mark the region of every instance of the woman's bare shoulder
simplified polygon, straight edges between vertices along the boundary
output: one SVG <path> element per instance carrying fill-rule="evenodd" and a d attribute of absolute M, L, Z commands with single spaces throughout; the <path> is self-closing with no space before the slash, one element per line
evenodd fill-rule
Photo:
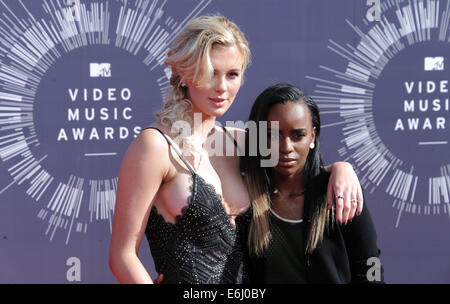
<path fill-rule="evenodd" d="M 139 135 L 135 138 L 132 144 L 136 146 L 135 148 L 144 152 L 152 152 L 154 153 L 166 151 L 167 152 L 168 145 L 166 140 L 162 134 L 157 130 L 152 128 L 148 128 L 141 131 Z"/>
<path fill-rule="evenodd" d="M 243 133 L 245 134 L 245 130 L 241 128 L 237 127 L 235 127 L 225 126 L 226 129 L 231 132 L 237 132 L 238 134 Z"/>
<path fill-rule="evenodd" d="M 141 131 L 139 135 L 135 138 L 129 147 L 125 155 L 123 162 L 129 165 L 140 165 L 138 166 L 148 165 L 155 169 L 160 168 L 165 171 L 170 163 L 168 143 L 161 133 L 157 129 L 149 128 Z"/>
<path fill-rule="evenodd" d="M 243 147 L 245 143 L 245 130 L 241 128 L 235 127 L 226 126 L 226 130 L 231 134 L 236 141 L 239 147 Z"/>

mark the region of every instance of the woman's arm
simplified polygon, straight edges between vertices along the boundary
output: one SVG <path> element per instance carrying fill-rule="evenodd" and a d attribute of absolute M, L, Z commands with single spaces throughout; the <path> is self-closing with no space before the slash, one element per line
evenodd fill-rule
<path fill-rule="evenodd" d="M 336 206 L 336 222 L 340 224 L 344 224 L 353 219 L 355 215 L 359 215 L 362 211 L 363 207 L 363 199 L 361 187 L 359 180 L 351 165 L 346 162 L 337 162 L 329 166 L 325 167 L 325 170 L 331 173 L 327 190 L 327 198 L 328 208 L 331 209 L 334 203 Z M 344 198 L 336 198 L 336 196 L 340 196 Z"/>
<path fill-rule="evenodd" d="M 122 162 L 119 175 L 118 185 L 109 254 L 109 264 L 111 270 L 120 283 L 152 283 L 152 280 L 138 257 L 138 252 L 146 227 L 153 200 L 169 168 L 168 148 L 165 140 L 157 130 L 150 129 L 141 133 L 132 143 L 126 153 Z"/>

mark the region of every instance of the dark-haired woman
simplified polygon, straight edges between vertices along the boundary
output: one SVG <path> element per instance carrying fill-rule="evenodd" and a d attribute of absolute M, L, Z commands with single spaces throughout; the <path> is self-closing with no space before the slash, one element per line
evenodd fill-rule
<path fill-rule="evenodd" d="M 326 198 L 329 173 L 324 171 L 319 145 L 320 125 L 319 108 L 311 98 L 294 86 L 287 84 L 280 84 L 270 87 L 260 94 L 252 108 L 249 119 L 259 127 L 261 122 L 267 121 L 268 125 L 267 131 L 258 128 L 258 133 L 266 132 L 273 151 L 278 148 L 279 160 L 275 167 L 260 167 L 261 155 L 242 157 L 241 166 L 249 191 L 253 211 L 248 240 L 251 281 L 258 283 L 378 283 L 383 282 L 383 271 L 379 258 L 380 251 L 376 242 L 376 232 L 367 207 L 351 221 L 344 223 L 335 221 L 334 208 L 327 208 Z M 352 203 L 356 204 L 356 199 L 352 197 Z"/>

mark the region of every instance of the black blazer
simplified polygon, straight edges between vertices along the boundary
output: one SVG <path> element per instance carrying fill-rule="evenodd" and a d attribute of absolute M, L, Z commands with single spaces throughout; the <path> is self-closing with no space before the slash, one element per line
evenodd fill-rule
<path fill-rule="evenodd" d="M 371 218 L 367 202 L 364 200 L 364 206 L 361 214 L 353 218 L 352 222 L 344 226 L 339 226 L 336 222 L 333 227 L 329 232 L 325 231 L 322 240 L 311 254 L 306 254 L 306 267 L 307 283 L 318 283 L 343 284 L 354 283 L 384 283 L 383 268 L 379 259 L 380 251 L 377 245 L 377 236 L 373 222 Z M 308 201 L 308 197 L 320 196 L 325 197 L 329 178 L 329 173 L 323 172 L 311 182 L 305 193 L 305 200 Z M 315 206 L 309 203 L 304 206 L 304 214 L 303 218 L 305 226 L 303 239 L 305 240 L 305 248 L 311 226 L 311 216 Z M 256 273 L 250 273 L 250 283 L 260 283 L 261 277 Z"/>
<path fill-rule="evenodd" d="M 329 233 L 325 231 L 323 239 L 312 253 L 306 256 L 307 281 L 311 283 L 384 283 L 384 275 L 380 260 L 380 251 L 377 245 L 377 236 L 374 224 L 371 218 L 367 202 L 364 199 L 364 206 L 360 215 L 354 217 L 351 223 L 341 226 L 336 223 Z M 323 172 L 310 183 L 311 186 L 307 188 L 305 200 L 309 196 L 318 196 L 326 194 L 329 177 L 329 173 Z M 305 230 L 304 240 L 306 240 L 310 231 L 311 220 L 310 219 L 314 206 L 305 204 L 304 214 Z"/>

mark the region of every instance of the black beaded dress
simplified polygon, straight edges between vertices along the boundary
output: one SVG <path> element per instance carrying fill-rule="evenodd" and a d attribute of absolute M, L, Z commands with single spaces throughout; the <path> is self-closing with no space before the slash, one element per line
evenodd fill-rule
<path fill-rule="evenodd" d="M 209 184 L 199 175 L 193 169 L 166 135 L 158 129 L 154 128 L 162 134 L 191 172 L 192 184 L 187 206 L 183 208 L 182 214 L 176 217 L 174 224 L 166 222 L 154 205 L 151 210 L 145 233 L 149 243 L 156 270 L 160 274 L 164 275 L 162 283 L 201 284 L 226 284 L 243 283 L 248 280 L 247 266 L 244 262 L 244 256 L 243 249 L 245 237 L 243 234 L 250 220 L 250 212 L 248 211 L 235 217 L 236 228 L 231 222 L 222 204 L 222 198 L 215 190 L 213 186 Z"/>

